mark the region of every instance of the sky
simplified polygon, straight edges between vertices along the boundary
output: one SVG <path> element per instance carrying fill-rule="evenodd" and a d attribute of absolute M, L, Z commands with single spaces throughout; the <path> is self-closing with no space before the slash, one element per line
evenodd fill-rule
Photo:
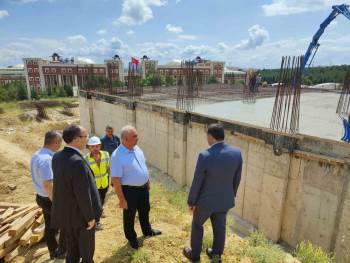
<path fill-rule="evenodd" d="M 122 58 L 125 64 L 133 56 L 139 58 L 146 55 L 162 64 L 185 59 L 192 59 L 198 56 L 207 59 L 226 62 L 226 66 L 246 68 L 279 68 L 282 56 L 288 55 L 293 56 L 304 54 L 313 36 L 322 22 L 331 12 L 334 4 L 350 4 L 350 0 L 177 0 L 0 0 L 0 67 L 22 65 L 22 57 L 38 57 L 48 59 L 55 51 L 65 58 L 75 57 L 75 61 L 101 63 L 117 54 Z M 326 30 L 320 40 L 321 45 L 314 59 L 313 66 L 346 64 L 350 63 L 350 21 L 340 14 Z"/>

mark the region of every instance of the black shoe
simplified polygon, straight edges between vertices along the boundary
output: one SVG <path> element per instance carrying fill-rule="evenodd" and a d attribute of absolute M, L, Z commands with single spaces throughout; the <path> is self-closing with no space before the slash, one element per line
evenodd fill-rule
<path fill-rule="evenodd" d="M 143 236 L 148 237 L 150 237 L 160 235 L 163 233 L 161 231 L 156 229 L 152 229 L 151 232 Z"/>
<path fill-rule="evenodd" d="M 200 262 L 200 257 L 193 257 L 192 253 L 192 249 L 188 247 L 187 247 L 183 249 L 183 254 L 186 258 L 190 260 L 190 262 Z"/>
<path fill-rule="evenodd" d="M 223 262 L 221 260 L 221 255 L 219 254 L 214 254 L 212 248 L 207 248 L 206 251 L 207 256 L 212 260 L 215 262 L 219 263 Z"/>
<path fill-rule="evenodd" d="M 129 241 L 129 244 L 132 248 L 137 250 L 139 247 L 139 245 L 138 240 L 131 240 L 133 241 Z"/>
<path fill-rule="evenodd" d="M 50 253 L 50 258 L 51 260 L 58 259 L 65 259 L 66 257 L 66 253 L 64 252 L 55 251 L 54 253 Z"/>

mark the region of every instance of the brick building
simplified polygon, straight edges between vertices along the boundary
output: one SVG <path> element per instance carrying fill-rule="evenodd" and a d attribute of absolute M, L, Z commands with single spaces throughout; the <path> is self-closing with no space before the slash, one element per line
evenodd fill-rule
<path fill-rule="evenodd" d="M 83 89 L 87 84 L 90 78 L 107 78 L 114 80 L 124 81 L 123 61 L 117 55 L 109 60 L 105 60 L 103 64 L 83 64 L 75 63 L 73 59 L 68 59 L 62 60 L 60 56 L 56 53 L 51 56 L 52 60 L 47 60 L 39 58 L 23 58 L 24 66 L 24 71 L 28 94 L 30 95 L 32 89 L 34 89 L 38 92 L 43 92 L 55 87 L 67 85 L 76 86 Z"/>
<path fill-rule="evenodd" d="M 0 68 L 0 86 L 6 84 L 16 81 L 25 81 L 25 73 L 23 68 L 7 67 L 5 68 Z"/>
<path fill-rule="evenodd" d="M 152 60 L 145 55 L 141 59 L 142 74 L 142 78 L 145 78 L 148 74 L 152 72 L 156 72 L 163 76 L 173 76 L 177 80 L 181 74 L 181 63 L 171 63 L 164 65 L 158 65 L 158 60 Z M 212 75 L 218 82 L 223 83 L 224 81 L 224 70 L 225 62 L 205 60 L 203 60 L 199 57 L 196 57 L 194 69 L 200 71 L 202 74 L 204 81 L 207 82 Z"/>

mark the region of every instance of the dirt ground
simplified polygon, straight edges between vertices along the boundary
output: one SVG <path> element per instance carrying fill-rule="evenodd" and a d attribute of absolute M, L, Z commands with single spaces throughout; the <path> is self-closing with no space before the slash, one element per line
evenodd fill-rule
<path fill-rule="evenodd" d="M 151 183 L 151 207 L 150 219 L 153 227 L 162 230 L 164 234 L 160 236 L 143 240 L 140 236 L 141 248 L 137 252 L 129 247 L 124 237 L 122 226 L 122 212 L 118 207 L 118 202 L 115 193 L 110 189 L 107 195 L 107 200 L 104 208 L 106 217 L 101 220 L 104 229 L 96 233 L 95 263 L 152 262 L 187 262 L 182 255 L 182 248 L 189 244 L 191 221 L 191 215 L 187 212 L 186 201 L 187 194 L 185 190 L 178 187 L 173 180 L 150 166 Z M 32 203 L 35 199 L 35 194 L 31 181 L 29 166 L 31 155 L 42 146 L 44 133 L 50 129 L 62 130 L 67 125 L 71 123 L 79 123 L 79 115 L 78 108 L 74 109 L 75 116 L 70 117 L 60 114 L 58 109 L 51 109 L 47 111 L 51 119 L 40 122 L 34 120 L 21 122 L 18 117 L 23 111 L 11 108 L 0 115 L 0 201 L 23 203 Z M 247 241 L 240 238 L 228 230 L 225 253 L 224 262 L 240 262 L 244 255 L 242 251 L 247 247 Z M 30 257 L 38 248 L 45 247 L 45 242 L 30 248 L 23 248 L 21 254 L 13 262 L 65 262 L 61 260 L 50 261 L 48 253 L 36 259 Z M 212 234 L 207 222 L 204 243 L 204 247 L 211 246 Z M 137 219 L 136 224 L 136 232 L 141 236 L 141 232 Z M 202 262 L 210 262 L 203 251 Z M 10 190 L 9 184 L 16 185 L 16 190 Z M 228 224 L 234 223 L 229 217 Z"/>

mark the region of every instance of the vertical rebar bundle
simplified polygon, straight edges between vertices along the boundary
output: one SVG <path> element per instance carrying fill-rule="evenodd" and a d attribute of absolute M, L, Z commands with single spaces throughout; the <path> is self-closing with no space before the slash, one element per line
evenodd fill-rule
<path fill-rule="evenodd" d="M 143 88 L 141 85 L 141 74 L 142 76 L 141 70 L 141 66 L 138 64 L 134 64 L 136 63 L 129 62 L 128 75 L 128 84 L 127 86 L 128 90 L 128 94 L 130 98 L 138 97 L 143 95 Z"/>
<path fill-rule="evenodd" d="M 199 94 L 199 86 L 201 82 L 198 71 L 194 69 L 195 61 L 182 61 L 181 66 L 181 71 L 178 82 L 177 91 L 177 99 L 176 106 L 178 109 L 189 110 L 193 110 L 194 106 L 194 100 Z"/>
<path fill-rule="evenodd" d="M 276 131 L 287 133 L 297 133 L 299 130 L 300 102 L 300 97 L 302 77 L 302 67 L 304 60 L 303 55 L 298 57 L 282 57 L 281 67 L 279 77 L 279 83 L 277 88 L 273 111 L 270 126 L 270 128 Z"/>
<path fill-rule="evenodd" d="M 339 99 L 337 107 L 336 112 L 340 117 L 343 117 L 348 118 L 348 117 L 350 114 L 350 72 L 349 70 L 346 74 L 343 84 L 342 90 Z"/>

